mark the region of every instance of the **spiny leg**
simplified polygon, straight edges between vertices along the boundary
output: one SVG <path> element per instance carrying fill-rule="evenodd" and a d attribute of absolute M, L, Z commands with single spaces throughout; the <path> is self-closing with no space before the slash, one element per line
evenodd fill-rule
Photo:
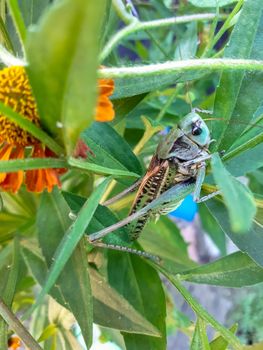
<path fill-rule="evenodd" d="M 161 260 L 160 257 L 156 256 L 146 252 L 132 248 L 129 247 L 112 244 L 108 244 L 103 242 L 98 241 L 94 242 L 89 241 L 89 239 L 90 238 L 86 237 L 88 242 L 94 246 L 113 250 L 125 252 L 137 255 L 151 260 L 155 262 L 160 263 Z"/>
<path fill-rule="evenodd" d="M 221 191 L 215 191 L 207 195 L 200 198 L 201 188 L 204 181 L 206 169 L 206 165 L 205 163 L 201 163 L 201 165 L 197 172 L 197 174 L 194 192 L 194 196 L 193 198 L 196 203 L 201 203 L 206 201 L 212 198 L 221 193 Z"/>
<path fill-rule="evenodd" d="M 197 171 L 196 181 L 193 196 L 193 200 L 196 202 L 198 202 L 200 198 L 201 190 L 202 185 L 204 181 L 206 169 L 206 165 L 203 161 Z"/>
<path fill-rule="evenodd" d="M 212 198 L 216 196 L 221 194 L 221 192 L 222 191 L 219 190 L 215 191 L 197 200 L 196 199 L 196 203 L 201 203 L 211 199 Z"/>
<path fill-rule="evenodd" d="M 193 112 L 207 114 L 212 115 L 213 113 L 213 111 L 201 109 L 196 107 L 197 108 L 193 108 Z"/>

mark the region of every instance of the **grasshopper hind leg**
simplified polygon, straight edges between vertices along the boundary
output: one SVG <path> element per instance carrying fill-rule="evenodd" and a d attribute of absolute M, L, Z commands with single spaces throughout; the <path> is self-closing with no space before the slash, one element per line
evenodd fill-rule
<path fill-rule="evenodd" d="M 98 247 L 114 250 L 119 251 L 125 252 L 137 255 L 153 261 L 159 263 L 160 263 L 161 259 L 157 256 L 151 254 L 144 251 L 138 250 L 130 247 L 117 245 L 113 244 L 109 244 L 102 242 L 93 242 L 91 243 L 87 237 L 88 242 L 92 244 L 93 246 Z"/>

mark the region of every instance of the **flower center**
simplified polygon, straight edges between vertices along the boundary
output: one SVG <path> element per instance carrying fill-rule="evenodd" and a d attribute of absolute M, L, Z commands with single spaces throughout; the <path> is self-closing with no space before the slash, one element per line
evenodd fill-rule
<path fill-rule="evenodd" d="M 0 101 L 11 108 L 16 112 L 28 119 L 38 126 L 40 125 L 36 104 L 31 89 L 24 67 L 20 66 L 11 66 L 0 71 Z M 35 138 L 16 124 L 0 113 L 0 143 L 7 143 L 16 146 L 27 146 L 34 145 L 37 141 Z"/>

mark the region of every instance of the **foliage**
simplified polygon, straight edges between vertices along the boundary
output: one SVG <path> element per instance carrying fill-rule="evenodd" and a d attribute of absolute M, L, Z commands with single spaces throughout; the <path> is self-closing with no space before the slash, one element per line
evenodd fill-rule
<path fill-rule="evenodd" d="M 263 194 L 262 190 L 263 148 L 262 88 L 263 76 L 262 46 L 263 30 L 263 0 L 181 1 L 131 1 L 113 0 L 84 1 L 80 0 L 35 0 L 25 1 L 7 0 L 0 4 L 1 55 L 4 49 L 27 60 L 26 68 L 39 111 L 42 129 L 37 128 L 0 102 L 0 111 L 53 150 L 59 158 L 0 161 L 0 172 L 12 172 L 21 169 L 55 168 L 64 167 L 67 171 L 62 177 L 62 190 L 54 189 L 52 193 L 32 194 L 22 188 L 18 194 L 2 193 L 0 219 L 0 349 L 6 348 L 8 333 L 15 332 L 30 349 L 80 349 L 73 326 L 78 323 L 87 348 L 92 345 L 92 323 L 98 324 L 107 338 L 117 343 L 124 349 L 166 349 L 166 312 L 173 318 L 171 302 L 166 289 L 166 280 L 170 281 L 192 308 L 197 318 L 194 325 L 181 312 L 176 314 L 175 327 L 189 335 L 190 349 L 243 349 L 233 327 L 229 330 L 219 323 L 192 296 L 184 285 L 184 281 L 231 287 L 243 287 L 263 282 Z M 161 135 L 160 131 L 175 124 L 194 107 L 214 111 L 212 116 L 200 113 L 207 121 L 214 142 L 210 149 L 213 154 L 202 189 L 205 195 L 219 188 L 222 195 L 203 203 L 200 208 L 200 216 L 204 227 L 222 254 L 216 261 L 200 266 L 188 256 L 187 246 L 174 222 L 162 216 L 157 223 L 150 223 L 136 243 L 130 243 L 127 225 L 103 237 L 103 244 L 125 246 L 127 252 L 101 248 L 88 242 L 88 235 L 115 224 L 127 216 L 134 194 L 107 206 L 101 203 L 126 188 L 143 175 Z M 109 124 L 93 122 L 96 103 L 97 79 L 114 78 L 115 90 L 112 98 L 116 118 Z M 85 159 L 75 157 L 74 150 L 80 137 L 91 150 Z M 142 250 L 159 257 L 159 261 L 127 253 L 129 249 Z M 226 234 L 238 248 L 237 252 L 226 256 Z M 209 343 L 206 330 L 210 324 L 219 335 Z M 249 188 L 238 180 L 239 176 L 249 178 Z M 246 330 L 253 328 L 247 319 Z M 249 305 L 258 306 L 254 298 Z M 19 321 L 14 315 L 24 315 Z"/>

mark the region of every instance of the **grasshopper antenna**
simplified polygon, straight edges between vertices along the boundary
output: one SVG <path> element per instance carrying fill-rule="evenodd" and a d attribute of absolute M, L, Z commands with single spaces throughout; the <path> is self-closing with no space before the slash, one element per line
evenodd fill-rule
<path fill-rule="evenodd" d="M 185 85 L 185 92 L 187 100 L 188 104 L 189 102 L 190 108 L 190 112 L 194 111 L 193 110 L 193 107 L 189 89 L 189 82 L 186 82 Z M 183 58 L 180 44 L 179 42 L 178 48 L 180 59 L 181 60 L 183 60 Z"/>

